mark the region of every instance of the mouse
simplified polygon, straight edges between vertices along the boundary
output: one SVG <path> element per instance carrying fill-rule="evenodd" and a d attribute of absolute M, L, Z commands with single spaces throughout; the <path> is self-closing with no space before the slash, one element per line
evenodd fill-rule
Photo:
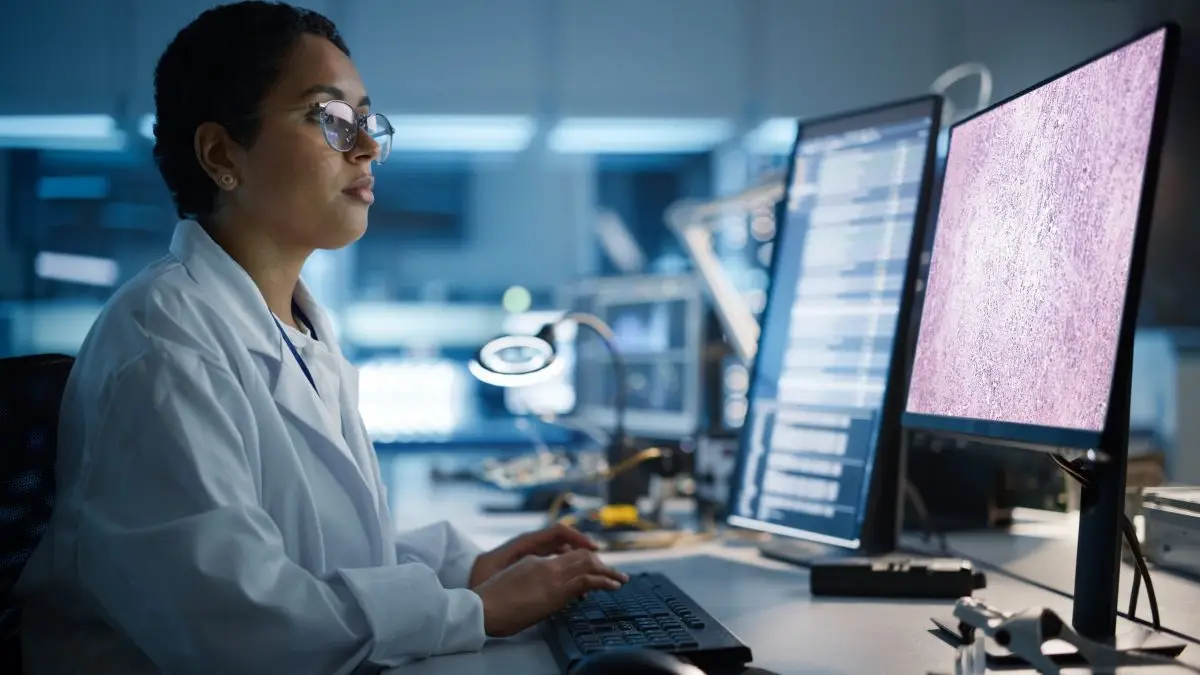
<path fill-rule="evenodd" d="M 584 658 L 568 671 L 568 675 L 704 675 L 703 671 L 695 666 L 686 663 L 673 656 L 659 651 L 646 649 L 617 649 L 619 650 L 604 651 Z"/>

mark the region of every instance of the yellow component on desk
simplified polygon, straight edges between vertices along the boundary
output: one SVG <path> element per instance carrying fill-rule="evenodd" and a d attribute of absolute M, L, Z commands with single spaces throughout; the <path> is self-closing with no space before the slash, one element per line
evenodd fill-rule
<path fill-rule="evenodd" d="M 597 519 L 603 527 L 628 526 L 636 526 L 640 521 L 639 514 L 636 506 L 632 505 L 607 505 L 598 510 Z"/>

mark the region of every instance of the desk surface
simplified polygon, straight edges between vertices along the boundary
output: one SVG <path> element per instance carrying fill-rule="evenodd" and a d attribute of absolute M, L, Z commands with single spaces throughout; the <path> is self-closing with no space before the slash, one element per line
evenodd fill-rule
<path fill-rule="evenodd" d="M 627 571 L 663 572 L 752 648 L 755 668 L 783 675 L 796 673 L 897 675 L 954 672 L 952 649 L 929 633 L 931 615 L 948 613 L 951 604 L 910 601 L 815 599 L 810 596 L 806 570 L 761 558 L 755 549 L 744 544 L 711 542 L 664 551 L 606 554 L 608 559 Z M 416 461 L 386 462 L 395 518 L 406 529 L 444 518 L 456 523 L 485 548 L 543 524 L 540 516 L 484 516 L 477 509 L 482 501 L 504 499 L 470 484 L 429 484 L 427 467 Z M 1026 573 L 1050 574 L 1051 588 L 1065 581 L 1069 593 L 1074 557 L 1073 543 L 1062 538 L 1069 525 L 1059 524 L 1037 535 L 1017 536 L 997 533 L 953 537 L 951 545 L 981 559 Z M 393 670 L 393 675 L 515 673 L 526 675 L 555 675 L 559 672 L 547 646 L 532 631 L 514 639 L 491 641 L 482 652 L 433 658 Z M 1069 620 L 1072 601 L 1054 593 L 996 574 L 988 574 L 989 588 L 976 595 L 1002 608 L 1015 610 L 1033 606 L 1047 606 Z M 1164 573 L 1154 575 L 1165 624 L 1192 635 L 1198 635 L 1177 622 L 1199 623 L 1200 587 L 1183 580 L 1160 581 Z M 1200 646 L 1194 645 L 1185 650 L 1182 661 L 1200 668 Z M 1170 666 L 1139 670 L 1166 675 L 1187 670 Z"/>

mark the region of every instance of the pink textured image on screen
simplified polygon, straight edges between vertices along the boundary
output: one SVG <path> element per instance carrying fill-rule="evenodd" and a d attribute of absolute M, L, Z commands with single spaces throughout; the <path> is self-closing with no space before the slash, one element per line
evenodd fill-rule
<path fill-rule="evenodd" d="M 1165 43 L 1163 30 L 1118 50 L 956 127 L 952 133 L 907 407 L 913 413 L 1071 429 L 1102 430 L 1108 402 Z"/>

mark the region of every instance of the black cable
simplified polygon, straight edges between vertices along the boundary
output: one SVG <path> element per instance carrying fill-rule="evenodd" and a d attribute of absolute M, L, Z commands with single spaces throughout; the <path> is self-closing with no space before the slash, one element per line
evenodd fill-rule
<path fill-rule="evenodd" d="M 1136 613 L 1136 609 L 1139 596 L 1141 581 L 1141 574 L 1139 569 L 1133 579 L 1130 597 L 1128 613 L 1132 615 Z"/>
<path fill-rule="evenodd" d="M 1147 566 L 1132 522 L 1126 514 L 1122 513 L 1121 529 L 1123 536 L 1133 555 L 1136 571 L 1130 597 L 1129 616 L 1135 616 L 1141 580 L 1145 582 L 1147 596 L 1151 609 L 1152 625 L 1155 630 L 1162 630 L 1156 596 Z M 1090 480 L 1078 467 L 1059 455 L 1050 455 L 1051 460 L 1066 474 L 1079 483 L 1083 487 L 1090 486 Z"/>
<path fill-rule="evenodd" d="M 904 487 L 906 496 L 913 506 L 921 523 L 926 544 L 936 536 L 942 553 L 948 551 L 948 544 L 945 531 L 935 526 L 932 516 L 920 492 L 912 482 L 906 479 Z"/>
<path fill-rule="evenodd" d="M 1122 514 L 1122 528 L 1134 556 L 1135 564 L 1140 574 L 1141 578 L 1145 581 L 1147 597 L 1150 605 L 1153 626 L 1157 630 L 1161 629 L 1160 616 L 1155 592 L 1146 562 L 1138 541 L 1135 529 L 1131 520 L 1126 515 Z M 1136 602 L 1138 588 L 1137 581 L 1137 575 L 1135 575 L 1134 588 L 1131 602 Z M 1134 614 L 1136 605 L 1130 607 L 1130 615 Z"/>

